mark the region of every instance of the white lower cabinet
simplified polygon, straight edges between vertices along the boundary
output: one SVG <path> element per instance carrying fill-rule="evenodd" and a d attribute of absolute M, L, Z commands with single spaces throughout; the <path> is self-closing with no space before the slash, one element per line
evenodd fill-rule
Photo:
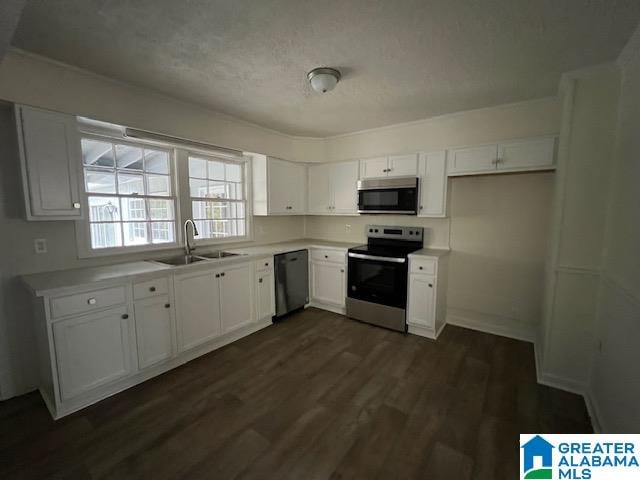
<path fill-rule="evenodd" d="M 220 278 L 214 270 L 208 270 L 200 272 L 175 275 L 174 280 L 177 326 L 178 324 L 178 350 L 182 352 L 203 344 L 219 336 L 222 331 L 220 312 L 220 291 L 219 286 Z"/>
<path fill-rule="evenodd" d="M 446 310 L 446 288 L 448 268 L 448 257 L 409 256 L 408 298 L 407 309 L 407 323 L 409 333 L 415 334 L 435 339 L 441 331 L 445 324 Z"/>
<path fill-rule="evenodd" d="M 136 370 L 134 320 L 126 305 L 103 311 L 59 321 L 53 324 L 52 329 L 61 399 L 67 400 L 125 377 Z"/>
<path fill-rule="evenodd" d="M 273 266 L 273 262 L 265 262 L 262 260 L 255 262 L 255 276 L 256 318 L 258 321 L 270 318 L 275 315 L 275 282 Z"/>
<path fill-rule="evenodd" d="M 312 251 L 311 258 L 311 303 L 330 306 L 333 311 L 343 312 L 345 307 L 346 285 L 346 269 L 345 256 L 344 252 L 329 251 L 323 256 L 321 251 Z M 326 261 L 316 260 L 318 258 L 326 258 Z"/>
<path fill-rule="evenodd" d="M 250 324 L 253 320 L 253 314 L 252 310 L 253 300 L 253 287 L 252 289 L 253 270 L 251 262 L 229 266 L 215 275 L 219 275 L 220 295 L 220 308 L 222 323 L 223 333 L 229 332 Z"/>
<path fill-rule="evenodd" d="M 172 358 L 174 354 L 174 329 L 173 318 L 170 300 L 168 296 L 160 296 L 139 301 L 134 304 L 138 361 L 140 370 Z"/>

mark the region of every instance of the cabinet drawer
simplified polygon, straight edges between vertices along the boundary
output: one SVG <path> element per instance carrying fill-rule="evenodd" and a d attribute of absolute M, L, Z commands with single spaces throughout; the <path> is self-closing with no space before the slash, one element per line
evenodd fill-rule
<path fill-rule="evenodd" d="M 345 252 L 336 250 L 322 249 L 312 249 L 311 254 L 312 260 L 344 264 L 345 262 Z"/>
<path fill-rule="evenodd" d="M 265 259 L 256 260 L 255 263 L 255 270 L 258 271 L 268 271 L 273 269 L 273 257 L 263 258 Z"/>
<path fill-rule="evenodd" d="M 412 258 L 410 261 L 410 269 L 411 273 L 417 273 L 424 274 L 435 275 L 437 266 L 437 260 L 427 258 L 423 259 L 418 259 Z"/>
<path fill-rule="evenodd" d="M 142 282 L 134 283 L 133 290 L 134 299 L 137 300 L 160 295 L 166 295 L 169 290 L 169 281 L 167 277 L 158 278 Z"/>
<path fill-rule="evenodd" d="M 52 298 L 50 302 L 52 318 L 55 318 L 93 311 L 126 303 L 127 299 L 126 287 L 123 285 L 69 295 L 56 297 Z"/>

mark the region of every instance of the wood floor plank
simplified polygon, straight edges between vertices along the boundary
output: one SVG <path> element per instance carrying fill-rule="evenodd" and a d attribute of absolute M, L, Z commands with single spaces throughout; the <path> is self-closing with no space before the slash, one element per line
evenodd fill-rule
<path fill-rule="evenodd" d="M 0 478 L 127 479 L 311 479 L 344 478 L 512 479 L 518 472 L 518 434 L 534 432 L 590 432 L 591 426 L 582 397 L 537 384 L 532 345 L 448 325 L 436 342 L 367 325 L 333 313 L 310 308 L 283 321 L 54 423 L 39 396 L 35 393 L 0 403 Z"/>

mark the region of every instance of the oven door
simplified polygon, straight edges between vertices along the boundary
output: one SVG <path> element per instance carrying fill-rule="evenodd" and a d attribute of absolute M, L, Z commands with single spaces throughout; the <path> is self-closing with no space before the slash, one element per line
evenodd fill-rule
<path fill-rule="evenodd" d="M 407 258 L 397 258 L 377 257 L 349 252 L 348 257 L 348 296 L 355 299 L 405 309 L 407 298 Z"/>

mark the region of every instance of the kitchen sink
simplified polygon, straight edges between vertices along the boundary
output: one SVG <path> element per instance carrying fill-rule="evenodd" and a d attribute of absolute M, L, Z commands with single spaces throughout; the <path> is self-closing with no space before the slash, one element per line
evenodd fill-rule
<path fill-rule="evenodd" d="M 244 255 L 245 254 L 230 253 L 232 252 L 216 251 L 218 252 L 204 253 L 197 255 L 201 257 L 205 257 L 208 259 L 217 259 L 236 256 Z"/>
<path fill-rule="evenodd" d="M 181 255 L 177 256 L 161 259 L 155 260 L 155 261 L 163 264 L 176 266 L 187 265 L 207 260 L 208 259 L 201 256 L 191 255 Z"/>

